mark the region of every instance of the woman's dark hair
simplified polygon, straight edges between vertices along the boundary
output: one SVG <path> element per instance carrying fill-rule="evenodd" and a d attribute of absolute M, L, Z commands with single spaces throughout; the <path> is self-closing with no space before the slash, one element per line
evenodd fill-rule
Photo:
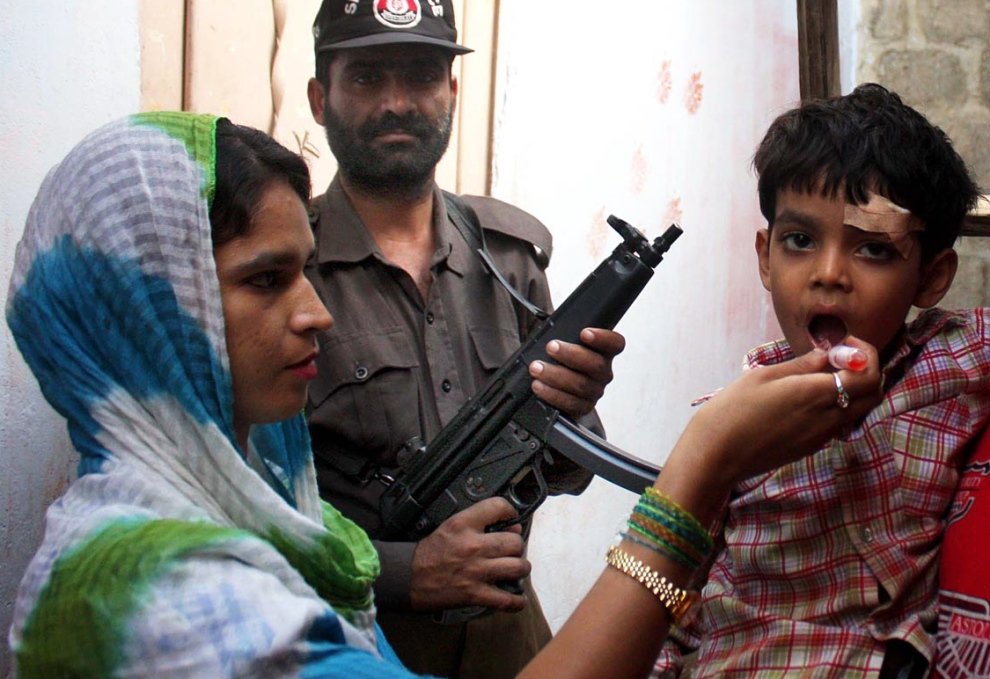
<path fill-rule="evenodd" d="M 778 192 L 789 190 L 808 193 L 816 191 L 831 197 L 842 190 L 848 203 L 859 204 L 868 202 L 867 192 L 872 191 L 883 195 L 923 220 L 925 228 L 921 236 L 923 257 L 928 258 L 953 244 L 960 231 L 965 214 L 975 205 L 979 192 L 964 163 L 943 131 L 884 87 L 872 83 L 859 86 L 850 94 L 821 101 L 810 102 L 779 116 L 770 126 L 754 157 L 761 211 L 772 229 Z"/>
<path fill-rule="evenodd" d="M 246 126 L 236 125 L 221 117 L 216 123 L 216 171 L 214 196 L 209 215 L 214 249 L 246 233 L 251 226 L 251 219 L 266 189 L 275 181 L 282 181 L 289 185 L 305 204 L 309 201 L 311 185 L 308 168 L 304 160 L 261 131 Z"/>

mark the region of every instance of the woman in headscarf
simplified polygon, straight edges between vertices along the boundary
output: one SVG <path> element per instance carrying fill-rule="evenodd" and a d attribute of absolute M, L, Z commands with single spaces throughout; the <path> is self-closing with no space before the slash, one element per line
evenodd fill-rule
<path fill-rule="evenodd" d="M 7 320 L 48 401 L 66 418 L 73 444 L 81 455 L 80 477 L 48 511 L 45 537 L 21 584 L 10 637 L 19 677 L 408 677 L 376 626 L 371 586 L 378 572 L 378 559 L 365 533 L 318 498 L 302 406 L 315 369 L 316 335 L 333 322 L 302 273 L 314 246 L 305 209 L 310 183 L 304 162 L 262 133 L 208 115 L 142 114 L 106 126 L 87 137 L 45 179 L 27 220 L 8 294 Z M 873 352 L 867 372 L 842 376 L 855 405 L 845 410 L 828 407 L 836 398 L 832 378 L 820 373 L 826 359 L 816 355 L 749 374 L 714 399 L 687 429 L 658 484 L 686 512 L 713 513 L 737 478 L 781 463 L 760 458 L 764 449 L 795 457 L 871 407 L 878 382 Z M 542 676 L 567 676 L 561 658 L 587 670 L 605 661 L 612 677 L 646 672 L 671 615 L 645 587 L 610 568 L 533 672 Z M 691 569 L 629 543 L 649 566 L 684 584 Z M 633 635 L 625 625 L 631 613 L 638 622 Z M 772 431 L 763 425 L 768 420 L 787 422 Z"/>

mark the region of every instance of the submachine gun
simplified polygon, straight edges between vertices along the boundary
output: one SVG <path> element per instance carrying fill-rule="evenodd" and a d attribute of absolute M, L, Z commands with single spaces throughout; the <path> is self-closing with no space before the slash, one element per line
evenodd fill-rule
<path fill-rule="evenodd" d="M 637 493 L 653 483 L 660 469 L 619 449 L 564 416 L 532 394 L 528 365 L 534 360 L 552 362 L 544 347 L 553 339 L 579 344 L 579 333 L 586 327 L 613 329 L 652 277 L 664 253 L 683 231 L 674 224 L 651 244 L 638 229 L 611 215 L 607 222 L 624 240 L 538 328 L 426 446 L 415 451 L 381 498 L 382 539 L 421 539 L 454 514 L 479 501 L 497 495 L 505 497 L 519 512 L 518 523 L 527 519 L 549 494 L 542 467 L 553 463 L 549 450 L 554 450 L 605 479 Z M 489 526 L 492 531 L 506 526 Z"/>

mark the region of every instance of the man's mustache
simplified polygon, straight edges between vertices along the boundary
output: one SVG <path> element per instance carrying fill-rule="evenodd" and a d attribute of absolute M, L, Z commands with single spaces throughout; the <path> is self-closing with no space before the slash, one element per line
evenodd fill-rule
<path fill-rule="evenodd" d="M 368 121 L 359 127 L 358 134 L 363 141 L 370 141 L 383 134 L 395 131 L 402 131 L 421 139 L 429 137 L 435 132 L 434 128 L 424 116 L 415 113 L 411 113 L 401 116 L 391 112 L 387 112 L 377 119 Z"/>

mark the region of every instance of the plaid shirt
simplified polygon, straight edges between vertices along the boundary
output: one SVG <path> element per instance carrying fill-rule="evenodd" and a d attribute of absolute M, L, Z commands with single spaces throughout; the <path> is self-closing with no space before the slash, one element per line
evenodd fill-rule
<path fill-rule="evenodd" d="M 731 498 L 724 520 L 723 546 L 716 555 L 703 592 L 703 609 L 695 626 L 673 634 L 688 648 L 700 645 L 694 676 L 781 676 L 874 676 L 884 660 L 885 640 L 905 640 L 930 661 L 933 654 L 937 587 L 937 558 L 947 510 L 952 500 L 966 448 L 990 415 L 990 308 L 963 312 L 927 311 L 906 327 L 900 346 L 884 368 L 885 398 L 858 426 L 808 457 L 742 483 Z M 778 363 L 794 356 L 784 341 L 756 347 L 747 357 L 748 367 Z M 678 670 L 680 663 L 678 646 L 668 641 L 656 664 L 655 676 Z"/>

